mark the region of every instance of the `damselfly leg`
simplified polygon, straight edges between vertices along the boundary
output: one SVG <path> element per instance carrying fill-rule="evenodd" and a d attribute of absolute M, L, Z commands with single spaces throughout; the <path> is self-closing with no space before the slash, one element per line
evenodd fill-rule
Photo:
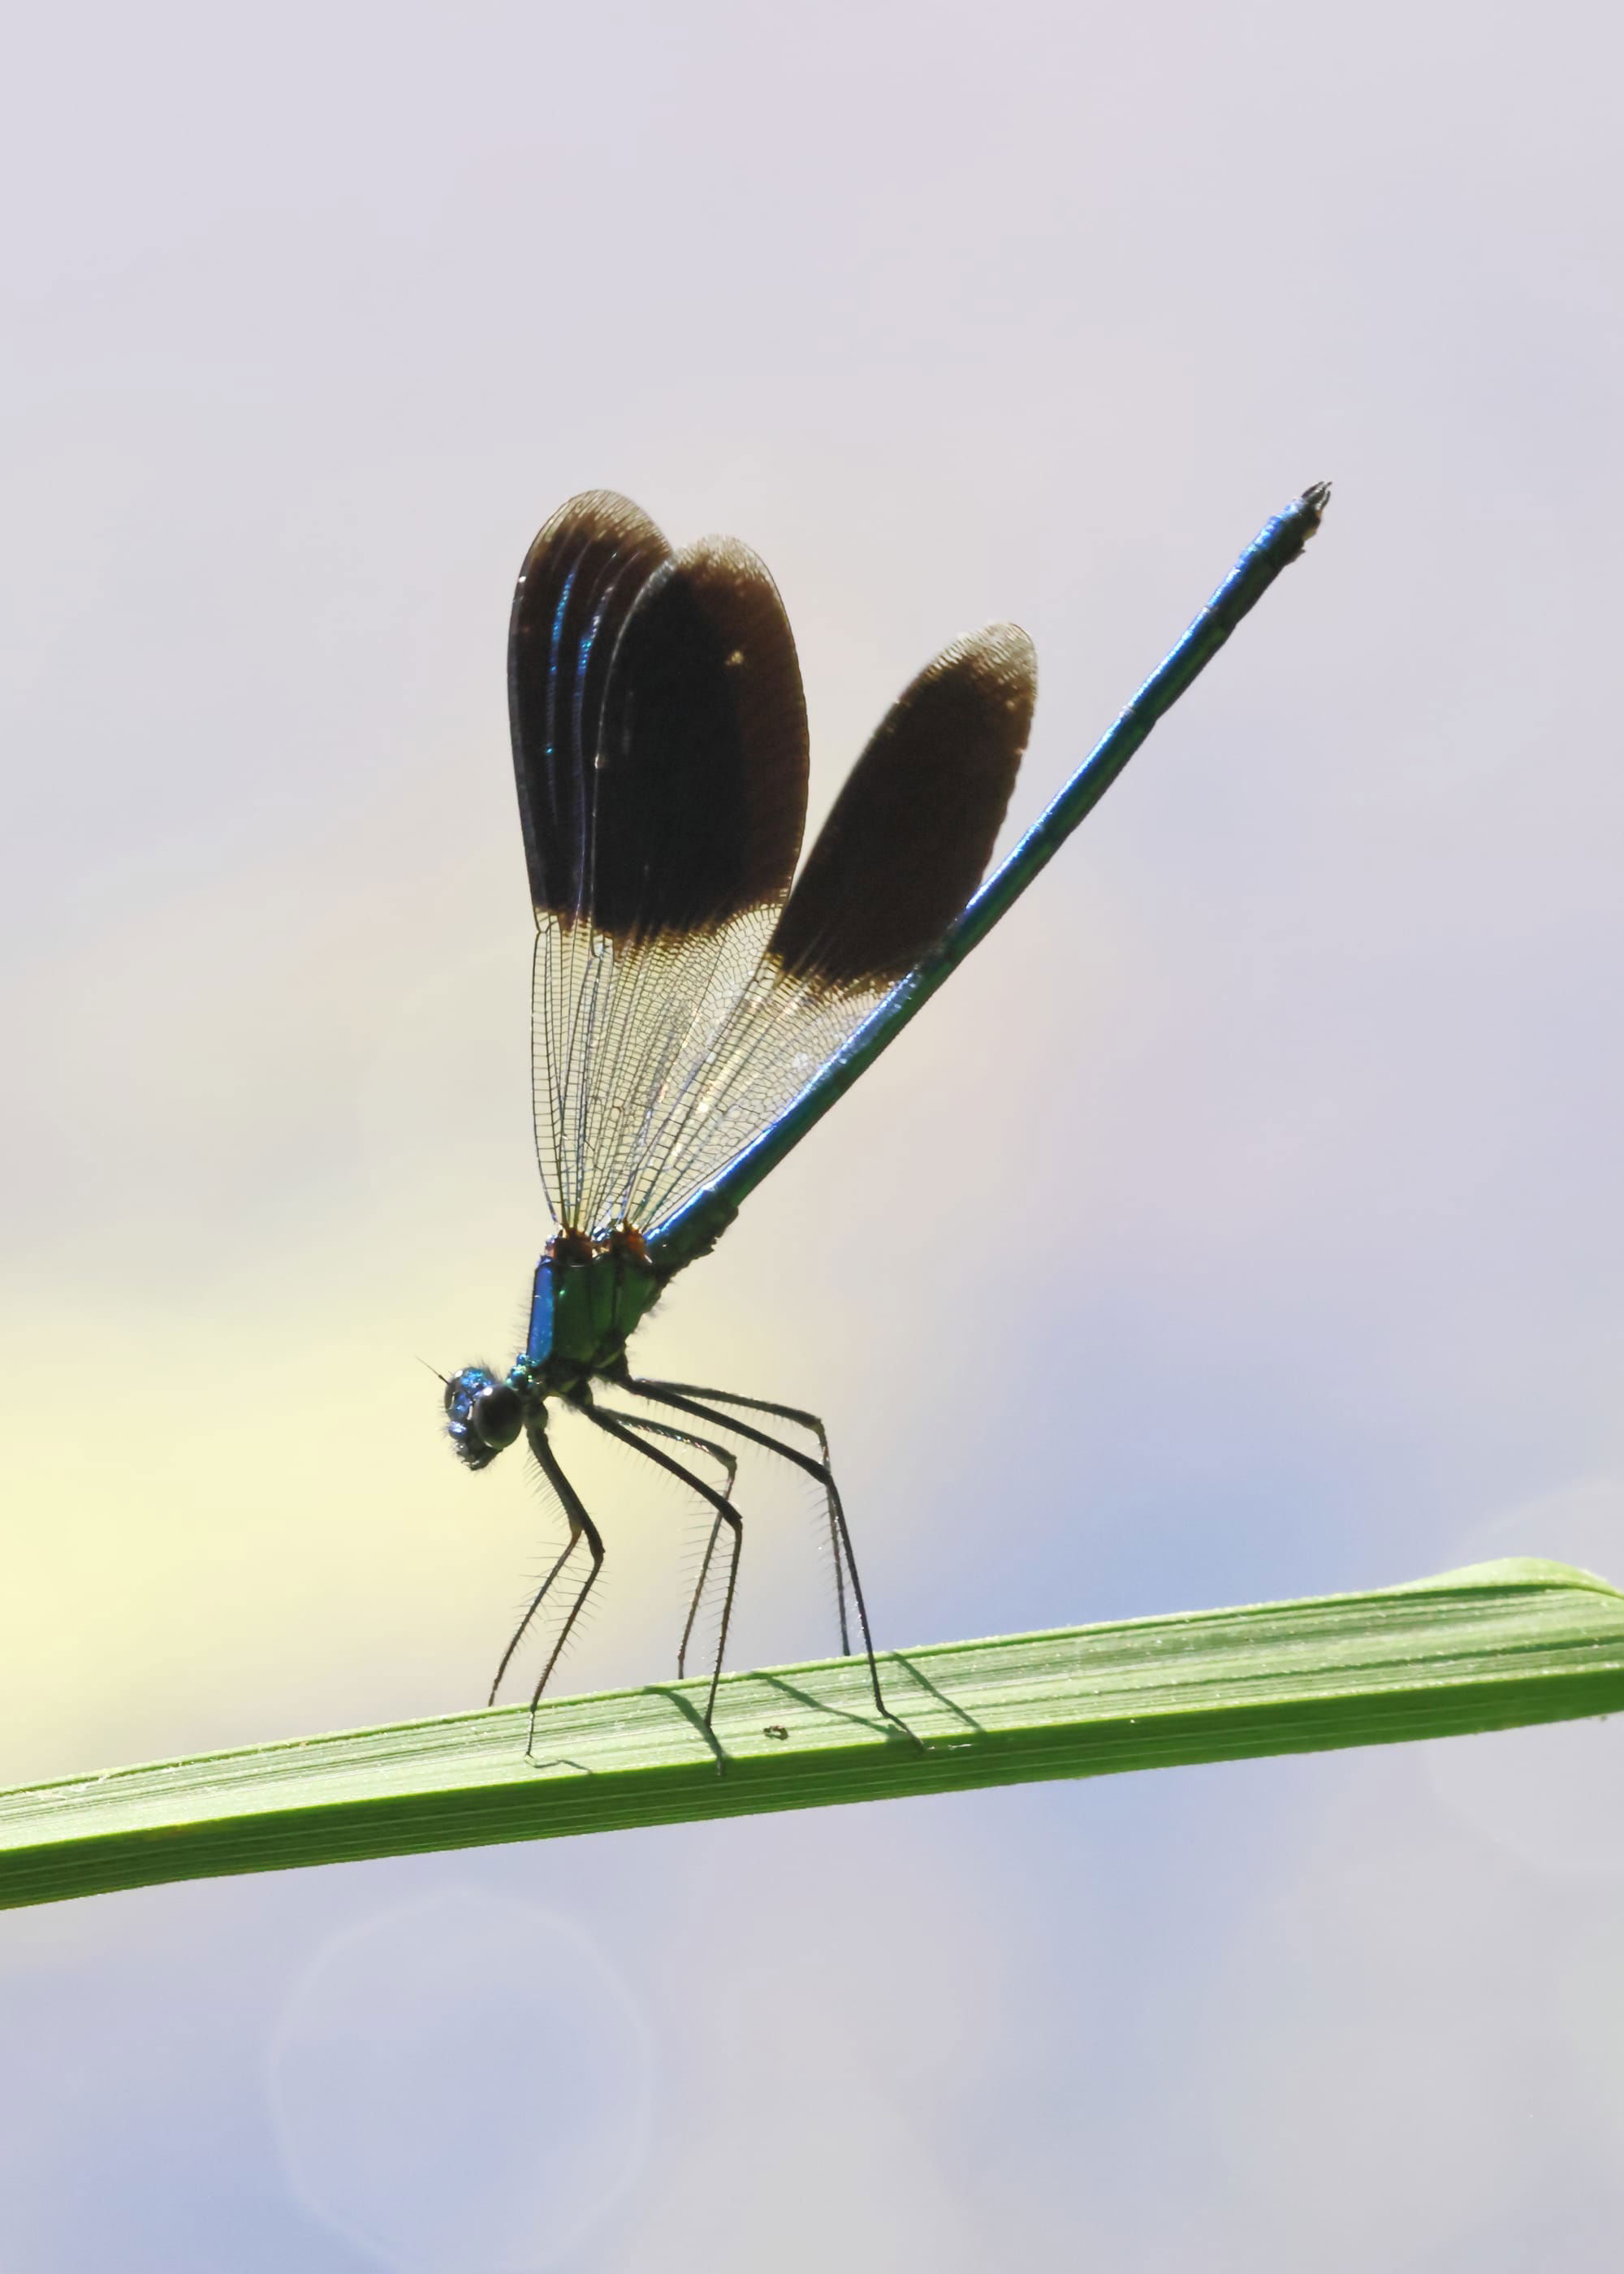
<path fill-rule="evenodd" d="M 530 1700 L 530 1726 L 526 1754 L 533 1747 L 536 1713 L 543 1692 L 604 1563 L 605 1551 L 600 1533 L 551 1449 L 543 1410 L 527 1419 L 526 1434 L 532 1454 L 562 1505 L 569 1529 L 568 1542 L 548 1572 L 520 1622 L 502 1657 L 490 1691 L 492 1703 L 515 1653 L 553 1585 L 582 1540 L 585 1539 L 591 1565 L 561 1626 Z"/>
<path fill-rule="evenodd" d="M 703 1451 L 718 1461 L 726 1476 L 725 1496 L 731 1501 L 739 1464 L 731 1450 L 714 1441 L 648 1417 L 598 1405 L 597 1412 L 611 1414 L 630 1428 L 659 1435 Z M 710 1525 L 679 1647 L 677 1660 L 678 1679 L 685 1679 L 687 1658 L 724 1520 L 717 1514 Z"/>
<path fill-rule="evenodd" d="M 886 1704 L 880 1682 L 867 1612 L 848 1527 L 839 1494 L 827 1457 L 821 1461 L 718 1408 L 729 1404 L 769 1412 L 815 1430 L 826 1456 L 827 1434 L 817 1417 L 766 1401 L 703 1388 L 634 1377 L 628 1372 L 615 1377 L 620 1388 L 727 1430 L 779 1456 L 814 1478 L 825 1491 L 837 1576 L 843 1568 L 849 1580 L 876 1705 L 882 1716 L 906 1730 L 907 1726 Z M 852 1654 L 846 1637 L 844 1591 L 838 1575 L 842 1615 L 843 1654 Z"/>
<path fill-rule="evenodd" d="M 582 1392 L 578 1407 L 598 1427 L 688 1486 L 714 1509 L 718 1522 L 727 1524 L 733 1533 L 732 1552 L 722 1608 L 717 1650 L 703 1717 L 707 1729 L 710 1728 L 735 1596 L 742 1545 L 742 1518 L 729 1499 L 659 1448 L 639 1438 L 633 1427 L 591 1402 L 589 1393 Z"/>
<path fill-rule="evenodd" d="M 821 1419 L 809 1412 L 756 1397 L 705 1389 L 682 1383 L 661 1382 L 657 1386 L 662 1390 L 770 1414 L 806 1429 L 816 1439 L 823 1467 L 828 1477 L 825 1495 L 831 1566 L 833 1570 L 841 1655 L 852 1655 L 847 1603 L 849 1547 L 838 1493 L 833 1483 L 831 1452 L 826 1427 Z M 775 1440 L 768 1441 L 775 1450 L 789 1453 Z M 855 1579 L 854 1566 L 851 1568 L 851 1578 Z"/>

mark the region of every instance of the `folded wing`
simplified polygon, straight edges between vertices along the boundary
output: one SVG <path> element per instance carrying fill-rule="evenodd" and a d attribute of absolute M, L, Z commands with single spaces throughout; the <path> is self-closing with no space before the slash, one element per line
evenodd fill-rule
<path fill-rule="evenodd" d="M 756 966 L 785 901 L 804 821 L 807 764 L 806 716 L 793 638 L 771 577 L 747 547 L 715 538 L 674 553 L 651 522 L 626 500 L 594 492 L 568 503 L 538 536 L 522 570 L 510 624 L 509 692 L 516 779 L 538 936 L 533 991 L 536 1127 L 541 1172 L 557 1223 L 595 1231 L 633 1210 L 639 1166 L 676 1097 L 687 1093 Z"/>
<path fill-rule="evenodd" d="M 710 1179 L 798 1095 L 947 930 L 973 894 L 989 862 L 1029 734 L 1035 697 L 1035 659 L 1030 641 L 1016 626 L 994 625 L 945 649 L 906 689 L 873 735 L 818 836 L 756 968 L 718 1031 L 649 1130 L 630 1188 L 630 1212 L 638 1224 L 654 1229 Z"/>

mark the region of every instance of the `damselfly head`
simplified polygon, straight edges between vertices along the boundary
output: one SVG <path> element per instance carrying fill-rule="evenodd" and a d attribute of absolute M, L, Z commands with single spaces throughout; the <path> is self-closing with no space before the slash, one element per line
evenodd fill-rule
<path fill-rule="evenodd" d="M 523 1427 L 523 1408 L 519 1393 L 485 1366 L 463 1369 L 447 1382 L 444 1402 L 447 1417 L 447 1430 L 458 1457 L 474 1471 L 485 1468 L 500 1451 L 515 1441 Z"/>

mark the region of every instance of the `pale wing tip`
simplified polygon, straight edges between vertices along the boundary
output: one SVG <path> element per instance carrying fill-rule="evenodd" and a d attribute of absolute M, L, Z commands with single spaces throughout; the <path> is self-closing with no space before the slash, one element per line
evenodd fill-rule
<path fill-rule="evenodd" d="M 541 527 L 528 551 L 526 570 L 550 553 L 560 539 L 608 541 L 620 547 L 665 553 L 670 550 L 663 533 L 643 509 L 623 494 L 606 489 L 593 489 L 576 493 L 554 510 Z"/>
<path fill-rule="evenodd" d="M 1037 678 L 1037 658 L 1034 644 L 1026 631 L 1013 622 L 1001 621 L 989 624 L 948 644 L 927 668 L 927 676 L 952 674 L 974 681 L 1006 697 L 1034 700 Z"/>

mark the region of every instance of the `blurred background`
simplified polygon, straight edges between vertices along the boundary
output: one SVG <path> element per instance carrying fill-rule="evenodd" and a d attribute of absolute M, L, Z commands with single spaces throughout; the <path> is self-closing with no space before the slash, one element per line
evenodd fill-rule
<path fill-rule="evenodd" d="M 943 642 L 1008 615 L 1039 645 L 1039 719 L 1010 833 L 1034 817 L 1273 509 L 1334 477 L 1327 527 L 1022 907 L 677 1288 L 638 1344 L 650 1367 L 815 1407 L 827 1416 L 879 1635 L 890 1645 L 1384 1584 L 1510 1552 L 1568 1558 L 1624 1581 L 1621 785 L 1613 678 L 1620 485 L 1618 19 L 1599 7 L 939 4 L 503 4 L 68 5 L 16 27 L 6 91 L 3 705 L 0 1779 L 41 1780 L 174 1753 L 474 1706 L 559 1524 L 516 1456 L 472 1479 L 440 1438 L 436 1368 L 512 1357 L 544 1222 L 528 1127 L 528 908 L 506 747 L 504 637 L 513 576 L 536 525 L 582 486 L 626 490 L 676 538 L 736 532 L 772 566 L 801 643 L 820 812 L 886 702 Z M 34 2274 L 704 2270 L 1082 2265 L 1129 2273 L 1611 2269 L 1624 2201 L 1624 1748 L 1588 1725 L 1443 1745 L 1154 1774 L 142 1892 L 0 1921 L 0 2190 L 9 2262 Z M 667 1677 L 697 1517 L 645 1464 L 593 1457 L 608 1577 L 566 1687 Z M 810 1486 L 747 1464 L 752 1536 L 734 1664 L 821 1655 L 832 1643 Z"/>

